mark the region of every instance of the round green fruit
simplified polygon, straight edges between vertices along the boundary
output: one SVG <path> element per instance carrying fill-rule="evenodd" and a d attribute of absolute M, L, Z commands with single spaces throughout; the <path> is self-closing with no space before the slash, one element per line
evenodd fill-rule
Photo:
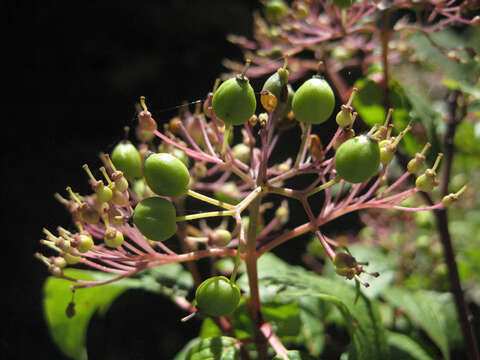
<path fill-rule="evenodd" d="M 254 91 L 246 77 L 237 76 L 222 83 L 215 92 L 212 101 L 212 108 L 215 115 L 228 125 L 240 125 L 246 123 L 254 113 L 256 108 L 256 100 Z"/>
<path fill-rule="evenodd" d="M 143 200 L 137 204 L 134 211 L 133 220 L 134 223 L 142 234 L 149 239 L 156 241 L 163 241 L 169 238 L 175 234 L 177 229 L 176 222 L 176 210 L 172 203 L 165 199 L 157 197 L 152 197 Z"/>
<path fill-rule="evenodd" d="M 147 184 L 155 194 L 163 196 L 177 197 L 185 193 L 188 184 L 190 180 L 189 171 L 182 161 L 170 154 L 166 153 L 161 153 L 153 154 L 153 153 L 146 157 L 144 167 L 144 174 Z"/>
<path fill-rule="evenodd" d="M 332 114 L 335 104 L 335 99 L 333 91 L 327 81 L 318 76 L 314 76 L 302 84 L 293 97 L 292 104 L 293 111 L 297 120 L 306 124 L 319 124 L 325 122 Z"/>
<path fill-rule="evenodd" d="M 142 176 L 142 160 L 140 154 L 135 146 L 131 142 L 127 141 L 123 141 L 118 144 L 114 148 L 111 155 L 111 159 L 113 163 L 118 170 L 122 171 L 125 177 L 129 179 L 138 178 Z"/>
<path fill-rule="evenodd" d="M 266 17 L 272 21 L 277 21 L 283 18 L 287 15 L 288 11 L 288 9 L 284 1 L 280 0 L 269 0 L 265 5 L 265 9 L 264 9 Z"/>
<path fill-rule="evenodd" d="M 200 284 L 196 291 L 195 299 L 197 304 L 197 307 L 200 313 L 216 317 L 228 315 L 236 309 L 238 305 L 241 296 L 239 287 L 224 276 L 215 276 L 206 280 Z"/>
<path fill-rule="evenodd" d="M 366 136 L 362 135 L 348 140 L 341 145 L 337 150 L 335 156 L 335 167 L 339 176 L 346 181 L 353 183 L 360 183 L 366 180 L 375 174 L 378 170 L 380 162 L 380 152 L 378 143 Z"/>
<path fill-rule="evenodd" d="M 287 115 L 290 111 L 292 107 L 292 103 L 294 92 L 292 88 L 288 83 L 288 70 L 281 68 L 267 79 L 263 86 L 262 91 L 270 91 L 277 99 L 277 105 L 275 109 L 275 114 L 276 112 L 278 118 L 281 118 Z"/>

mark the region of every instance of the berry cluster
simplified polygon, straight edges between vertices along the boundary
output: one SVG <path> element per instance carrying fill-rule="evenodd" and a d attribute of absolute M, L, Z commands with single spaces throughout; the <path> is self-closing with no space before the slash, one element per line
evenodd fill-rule
<path fill-rule="evenodd" d="M 57 235 L 46 229 L 41 243 L 56 251 L 58 256 L 37 255 L 49 268 L 52 274 L 76 282 L 76 288 L 97 286 L 132 275 L 146 268 L 176 262 L 189 262 L 207 257 L 235 257 L 235 266 L 230 278 L 215 275 L 202 282 L 196 272 L 197 288 L 193 305 L 202 314 L 216 317 L 230 314 L 238 305 L 242 293 L 235 282 L 241 258 L 245 260 L 249 278 L 256 278 L 256 267 L 252 266 L 258 257 L 286 241 L 308 232 L 315 232 L 338 274 L 368 286 L 360 277 L 366 264 L 336 249 L 337 243 L 323 234 L 320 229 L 322 225 L 349 212 L 367 208 L 378 208 L 414 211 L 436 209 L 452 204 L 465 189 L 448 196 L 433 206 L 414 208 L 402 207 L 401 203 L 418 191 L 430 191 L 437 185 L 436 170 L 442 157 L 440 153 L 434 166 L 418 176 L 414 187 L 408 187 L 407 178 L 421 171 L 429 144 L 409 162 L 408 171 L 390 185 L 386 184 L 389 166 L 401 140 L 410 126 L 394 137 L 389 113 L 383 125 L 373 127 L 368 133 L 355 136 L 353 125 L 357 115 L 351 105 L 356 89 L 352 89 L 349 99 L 335 116 L 338 128 L 325 148 L 314 131 L 333 116 L 336 98 L 328 82 L 317 74 L 307 80 L 295 92 L 289 82 L 289 73 L 286 60 L 284 65 L 267 79 L 259 95 L 261 104 L 266 111 L 257 115 L 257 96 L 244 72 L 225 81 L 209 93 L 202 108 L 199 103 L 193 114 L 184 110 L 167 124 L 161 133 L 142 97 L 136 135 L 140 143 L 137 147 L 128 141 L 121 141 L 110 154 L 102 154 L 104 166 L 99 169 L 105 180 L 98 180 L 86 164 L 84 168 L 90 181 L 93 194 L 81 195 L 68 188 L 69 199 L 56 195 L 71 213 L 77 231 L 71 232 L 59 226 Z M 271 193 L 301 202 L 308 222 L 292 229 L 282 229 L 289 221 L 288 201 L 284 201 L 275 211 L 271 220 L 265 224 L 265 215 L 271 203 L 263 202 Z M 280 151 L 276 146 L 280 136 L 285 136 L 293 126 L 300 126 L 302 132 L 298 154 L 272 166 L 269 160 L 272 153 Z M 67 265 L 81 264 L 119 276 L 105 281 L 86 281 L 70 278 L 62 271 Z M 284 181 L 304 174 L 315 174 L 315 180 L 305 188 L 284 187 Z M 187 214 L 190 204 L 188 196 L 220 210 Z M 308 201 L 320 192 L 324 193 L 322 209 L 315 214 Z M 175 236 L 179 239 L 184 251 L 179 255 L 163 242 Z M 212 229 L 206 218 L 223 217 L 227 220 Z M 241 127 L 242 141 L 233 146 L 234 127 Z M 258 299 L 258 287 L 252 279 L 250 296 Z M 334 196 L 331 190 L 333 185 L 340 187 Z M 347 182 L 353 185 L 346 191 Z"/>

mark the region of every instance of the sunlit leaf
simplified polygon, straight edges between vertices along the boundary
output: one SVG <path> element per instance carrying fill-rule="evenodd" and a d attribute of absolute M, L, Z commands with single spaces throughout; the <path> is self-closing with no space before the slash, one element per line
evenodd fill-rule
<path fill-rule="evenodd" d="M 390 360 L 432 360 L 432 357 L 417 343 L 408 336 L 403 334 L 390 332 L 388 335 L 388 343 L 390 347 Z"/>
<path fill-rule="evenodd" d="M 441 351 L 444 358 L 448 360 L 450 355 L 449 350 L 449 333 L 459 330 L 458 323 L 453 321 L 446 311 L 448 304 L 448 294 L 437 293 L 430 291 L 420 291 L 412 292 L 407 289 L 398 287 L 394 287 L 384 291 L 383 296 L 390 303 L 403 310 L 412 322 L 424 330 Z"/>
<path fill-rule="evenodd" d="M 214 337 L 201 340 L 187 350 L 184 359 L 187 360 L 235 360 L 240 359 L 239 342 L 234 338 L 223 336 L 219 337 Z"/>

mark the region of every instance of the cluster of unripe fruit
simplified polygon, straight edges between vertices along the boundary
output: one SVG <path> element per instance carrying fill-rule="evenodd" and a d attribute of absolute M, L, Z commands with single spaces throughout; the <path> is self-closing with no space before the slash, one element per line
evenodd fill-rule
<path fill-rule="evenodd" d="M 108 183 L 95 179 L 87 165 L 83 165 L 95 193 L 95 208 L 83 201 L 69 189 L 70 195 L 76 207 L 77 223 L 96 224 L 101 217 L 105 225 L 104 240 L 106 247 L 116 248 L 122 245 L 124 240 L 122 232 L 109 224 L 122 225 L 126 220 L 122 213 L 115 213 L 115 206 L 129 206 L 129 182 L 138 196 L 136 181 L 140 181 L 144 189 L 148 187 L 148 197 L 141 196 L 133 211 L 133 223 L 147 239 L 161 242 L 173 236 L 177 230 L 176 210 L 171 200 L 189 193 L 190 173 L 183 161 L 169 153 L 140 152 L 133 144 L 123 140 L 112 150 L 111 157 L 104 155 L 105 162 L 111 170 L 110 176 L 104 168 L 100 169 Z M 390 136 L 392 128 L 389 124 L 390 112 L 384 125 L 379 128 L 375 127 L 366 135 L 355 136 L 352 126 L 356 116 L 351 106 L 355 88 L 349 100 L 336 115 L 336 121 L 341 129 L 333 146 L 335 150 L 334 164 L 338 179 L 353 183 L 362 183 L 376 174 L 383 163 L 384 167 L 391 162 L 399 142 L 409 129 L 408 127 L 396 137 Z M 285 65 L 267 79 L 261 91 L 261 102 L 277 126 L 282 127 L 282 121 L 295 119 L 306 126 L 324 123 L 331 117 L 335 106 L 335 96 L 328 82 L 317 74 L 306 81 L 294 92 L 288 81 L 289 73 Z M 257 105 L 255 93 L 246 76 L 242 73 L 222 83 L 214 92 L 211 103 L 213 114 L 225 124 L 225 139 L 230 127 L 244 124 L 254 118 Z M 237 307 L 240 297 L 240 291 L 233 281 L 220 275 L 205 280 L 196 290 L 196 303 L 200 312 L 213 316 L 227 315 Z M 73 236 L 66 231 L 61 238 L 56 238 L 51 234 L 46 234 L 54 245 L 64 250 L 63 257 L 66 263 L 73 264 L 79 261 L 80 257 L 67 251 L 73 248 L 80 252 L 87 252 L 93 245 L 93 238 L 81 229 L 80 234 Z M 156 130 L 156 124 L 147 110 L 142 98 L 143 111 L 138 115 L 141 120 L 137 134 L 144 141 L 149 141 Z M 439 158 L 433 167 L 417 178 L 416 188 L 429 192 L 437 182 L 435 170 L 438 165 Z M 350 257 L 340 254 L 335 264 L 339 274 L 350 278 L 362 271 L 357 263 L 342 264 Z M 408 165 L 409 173 L 419 173 L 428 144 Z M 231 234 L 226 231 L 211 236 L 211 244 L 227 246 L 231 239 Z M 233 147 L 232 154 L 237 154 L 240 161 L 248 163 L 251 149 L 245 144 L 243 148 Z M 323 156 L 320 140 L 314 134 L 311 138 L 312 155 Z M 57 268 L 63 267 L 62 261 L 55 260 Z M 269 121 L 268 115 L 265 119 L 259 117 L 262 122 Z M 201 170 L 194 169 L 193 174 Z"/>

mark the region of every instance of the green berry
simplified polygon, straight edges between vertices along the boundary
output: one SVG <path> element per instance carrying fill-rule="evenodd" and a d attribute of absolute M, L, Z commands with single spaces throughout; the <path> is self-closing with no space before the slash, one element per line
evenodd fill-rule
<path fill-rule="evenodd" d="M 239 143 L 233 147 L 231 151 L 235 158 L 242 162 L 246 164 L 248 164 L 250 160 L 250 147 L 242 143 Z"/>
<path fill-rule="evenodd" d="M 224 276 L 215 276 L 206 280 L 200 284 L 196 291 L 195 299 L 197 304 L 196 306 L 201 313 L 215 317 L 227 315 L 234 311 L 237 307 L 241 296 L 239 287 Z"/>
<path fill-rule="evenodd" d="M 103 182 L 99 182 L 99 186 L 96 187 L 95 192 L 97 196 L 98 201 L 101 203 L 107 202 L 111 200 L 113 196 L 113 193 L 110 187 L 103 185 Z"/>
<path fill-rule="evenodd" d="M 331 115 L 333 111 L 335 103 L 335 99 L 333 91 L 328 83 L 323 79 L 318 76 L 314 76 L 301 85 L 293 97 L 292 104 L 293 111 L 297 120 L 307 124 L 319 124 L 325 122 Z"/>
<path fill-rule="evenodd" d="M 269 0 L 265 5 L 265 9 L 264 9 L 266 17 L 272 21 L 277 21 L 283 18 L 287 15 L 288 11 L 288 9 L 284 1 L 280 0 Z"/>
<path fill-rule="evenodd" d="M 357 262 L 355 258 L 349 254 L 347 253 L 340 252 L 335 255 L 335 256 L 333 260 L 333 264 L 337 267 L 343 268 L 345 267 L 352 268 L 356 266 L 357 266 Z"/>
<path fill-rule="evenodd" d="M 228 125 L 241 125 L 248 121 L 255 111 L 256 107 L 256 100 L 254 91 L 246 77 L 237 76 L 222 83 L 215 92 L 212 101 L 212 108 L 215 115 Z"/>
<path fill-rule="evenodd" d="M 90 250 L 91 248 L 94 244 L 92 236 L 88 234 L 80 234 L 76 240 L 77 240 L 76 248 L 79 252 L 84 253 Z"/>
<path fill-rule="evenodd" d="M 81 259 L 81 257 L 76 255 L 73 255 L 69 253 L 65 253 L 62 255 L 65 260 L 66 260 L 67 264 L 72 265 L 77 264 Z"/>
<path fill-rule="evenodd" d="M 435 176 L 430 175 L 426 172 L 418 177 L 416 180 L 416 187 L 420 190 L 426 192 L 431 192 L 434 188 L 436 184 L 435 181 Z"/>
<path fill-rule="evenodd" d="M 407 165 L 407 168 L 410 173 L 414 174 L 418 173 L 421 169 L 425 160 L 425 156 L 423 154 L 419 153 L 417 153 L 414 158 L 409 161 Z"/>
<path fill-rule="evenodd" d="M 362 135 L 348 140 L 341 145 L 336 152 L 335 157 L 335 167 L 339 176 L 346 181 L 353 183 L 360 183 L 366 180 L 375 174 L 379 168 L 380 160 L 380 150 L 377 142 L 364 135 Z"/>
<path fill-rule="evenodd" d="M 104 242 L 107 247 L 113 248 L 117 248 L 123 244 L 124 240 L 124 238 L 123 233 L 115 229 L 110 227 L 105 231 L 104 238 Z"/>
<path fill-rule="evenodd" d="M 111 159 L 113 163 L 118 170 L 122 171 L 126 178 L 130 179 L 142 177 L 142 160 L 140 154 L 135 146 L 131 142 L 127 141 L 123 141 L 118 144 L 114 148 L 111 155 Z"/>
<path fill-rule="evenodd" d="M 219 247 L 224 247 L 228 245 L 231 241 L 232 237 L 231 233 L 227 230 L 223 229 L 218 229 L 209 234 L 208 239 L 209 237 L 209 245 Z"/>
<path fill-rule="evenodd" d="M 172 203 L 165 199 L 157 197 L 152 197 L 143 200 L 137 204 L 134 211 L 133 220 L 134 223 L 142 234 L 149 239 L 156 241 L 163 241 L 169 238 L 175 234 L 177 228 L 176 223 L 176 210 Z"/>
<path fill-rule="evenodd" d="M 346 127 L 350 126 L 352 123 L 353 115 L 352 117 L 352 112 L 350 109 L 341 107 L 343 108 L 337 113 L 336 117 L 336 121 L 338 125 L 345 128 Z"/>
<path fill-rule="evenodd" d="M 276 112 L 278 118 L 281 118 L 287 115 L 290 111 L 292 106 L 292 102 L 294 94 L 292 87 L 288 83 L 288 70 L 281 68 L 268 78 L 264 84 L 262 91 L 270 91 L 277 99 L 277 105 L 275 109 L 275 114 Z"/>
<path fill-rule="evenodd" d="M 396 148 L 394 146 L 391 140 L 383 140 L 379 143 L 380 153 L 380 162 L 385 165 L 388 165 L 393 159 Z"/>
<path fill-rule="evenodd" d="M 190 180 L 190 176 L 188 170 L 182 161 L 170 154 L 166 153 L 153 154 L 147 156 L 144 166 L 144 174 L 147 184 L 155 194 L 162 196 L 177 197 L 184 193 Z"/>

